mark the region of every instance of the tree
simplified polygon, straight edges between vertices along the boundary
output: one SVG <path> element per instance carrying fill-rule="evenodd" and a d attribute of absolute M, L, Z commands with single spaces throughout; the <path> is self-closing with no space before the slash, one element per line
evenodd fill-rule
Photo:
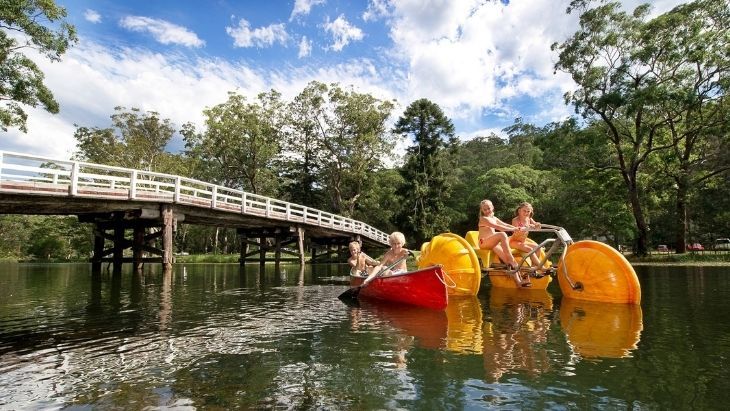
<path fill-rule="evenodd" d="M 450 196 L 453 185 L 451 174 L 456 144 L 453 123 L 443 112 L 439 106 L 427 99 L 419 99 L 410 104 L 395 124 L 394 132 L 413 139 L 415 144 L 407 149 L 405 163 L 401 170 L 404 182 L 399 191 L 402 201 L 402 206 L 398 221 L 404 231 L 412 236 L 415 242 L 419 243 L 441 232 L 449 230 L 450 218 L 445 202 Z"/>
<path fill-rule="evenodd" d="M 616 162 L 615 167 L 623 179 L 637 229 L 637 254 L 646 254 L 649 229 L 643 208 L 640 172 L 651 155 L 659 151 L 674 149 L 678 154 L 677 213 L 683 227 L 677 241 L 683 250 L 686 227 L 686 197 L 691 183 L 689 165 L 693 162 L 702 141 L 711 131 L 728 120 L 724 95 L 729 83 L 730 58 L 727 43 L 730 16 L 727 1 L 699 0 L 679 7 L 646 23 L 649 5 L 641 5 L 630 15 L 620 11 L 618 3 L 609 3 L 583 12 L 580 18 L 580 29 L 566 42 L 552 47 L 560 52 L 555 68 L 570 74 L 578 86 L 576 91 L 566 94 L 566 102 L 572 102 L 578 111 L 588 118 L 598 119 L 606 124 L 606 136 L 612 145 Z"/>
<path fill-rule="evenodd" d="M 4 0 L 0 8 L 0 129 L 7 131 L 9 127 L 18 127 L 22 132 L 27 132 L 27 115 L 21 105 L 36 107 L 41 104 L 45 110 L 51 113 L 58 113 L 59 106 L 50 90 L 44 84 L 44 75 L 34 61 L 23 53 L 23 49 L 34 49 L 52 61 L 59 61 L 70 45 L 77 41 L 75 28 L 64 20 L 67 15 L 65 8 L 59 7 L 51 0 Z"/>
<path fill-rule="evenodd" d="M 274 168 L 274 164 L 281 151 L 282 134 L 281 130 L 283 105 L 280 93 L 273 91 L 258 94 L 256 103 L 249 103 L 244 96 L 230 91 L 227 101 L 211 108 L 204 110 L 206 130 L 198 134 L 192 124 L 185 124 L 182 131 L 187 149 L 186 154 L 198 163 L 195 173 L 196 177 L 232 188 L 240 188 L 256 194 L 269 195 L 276 194 L 278 180 Z"/>
<path fill-rule="evenodd" d="M 282 163 L 283 176 L 286 180 L 284 192 L 288 197 L 290 201 L 316 208 L 323 208 L 325 203 L 324 182 L 321 177 L 324 152 L 316 114 L 324 103 L 323 98 L 327 87 L 321 83 L 311 83 L 287 105 L 285 126 L 286 156 Z"/>
<path fill-rule="evenodd" d="M 159 114 L 155 112 L 142 112 L 136 108 L 128 110 L 123 107 L 115 107 L 116 114 L 111 115 L 112 126 L 108 128 L 88 127 L 77 126 L 74 136 L 77 141 L 77 150 L 74 155 L 74 159 L 149 171 L 166 172 L 180 171 L 173 158 L 177 157 L 165 151 L 165 147 L 171 139 L 175 131 L 169 119 L 160 119 Z"/>
<path fill-rule="evenodd" d="M 393 102 L 379 100 L 371 95 L 343 89 L 337 84 L 326 85 L 312 81 L 294 101 L 302 106 L 294 112 L 298 119 L 293 125 L 292 137 L 298 142 L 291 147 L 304 149 L 296 154 L 305 161 L 309 161 L 309 173 L 318 169 L 311 161 L 320 162 L 318 181 L 330 199 L 332 212 L 352 217 L 357 209 L 360 198 L 370 182 L 369 175 L 382 168 L 382 163 L 391 154 L 395 141 L 394 136 L 387 130 L 386 123 L 393 108 Z M 317 183 L 310 181 L 299 180 L 314 187 Z M 311 174 L 303 177 L 311 178 Z"/>

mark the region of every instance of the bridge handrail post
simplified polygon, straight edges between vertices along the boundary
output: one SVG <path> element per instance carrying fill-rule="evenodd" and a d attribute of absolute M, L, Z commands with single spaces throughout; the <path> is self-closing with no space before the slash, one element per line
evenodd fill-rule
<path fill-rule="evenodd" d="M 136 198 L 137 192 L 137 186 L 136 188 L 138 176 L 137 171 L 138 170 L 132 170 L 130 180 L 129 195 L 129 199 L 132 200 Z"/>
<path fill-rule="evenodd" d="M 247 198 L 247 192 L 243 191 L 242 194 L 242 199 L 241 212 L 244 214 L 248 213 L 247 212 L 247 204 L 246 206 Z"/>
<path fill-rule="evenodd" d="M 286 202 L 286 220 L 289 221 L 291 220 L 291 203 Z"/>
<path fill-rule="evenodd" d="M 4 154 L 1 150 L 0 153 L 0 181 L 2 181 L 2 170 L 4 163 Z"/>
<path fill-rule="evenodd" d="M 71 196 L 78 196 L 78 182 L 79 166 L 79 162 L 74 161 L 71 165 L 70 179 L 69 194 Z"/>
<path fill-rule="evenodd" d="M 213 185 L 211 188 L 211 208 L 215 209 L 216 207 L 217 209 L 217 199 L 218 187 L 217 185 Z"/>
<path fill-rule="evenodd" d="M 270 217 L 270 209 L 271 205 L 270 202 L 270 198 L 266 197 L 265 206 L 266 206 L 266 210 L 265 214 L 267 218 Z"/>
<path fill-rule="evenodd" d="M 181 194 L 181 184 L 182 184 L 180 176 L 175 176 L 175 186 L 174 191 L 173 200 L 176 204 L 180 202 Z"/>

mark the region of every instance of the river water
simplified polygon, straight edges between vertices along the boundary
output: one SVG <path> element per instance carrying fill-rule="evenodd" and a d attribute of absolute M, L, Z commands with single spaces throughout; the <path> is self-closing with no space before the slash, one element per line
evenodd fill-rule
<path fill-rule="evenodd" d="M 485 281 L 478 298 L 452 299 L 446 312 L 364 302 L 358 307 L 346 306 L 336 297 L 347 288 L 344 265 L 313 266 L 283 265 L 279 268 L 215 264 L 179 265 L 168 275 L 151 266 L 140 276 L 127 271 L 116 277 L 106 272 L 93 281 L 88 264 L 0 264 L 0 409 L 345 409 L 467 410 L 472 409 L 723 409 L 730 387 L 730 267 L 636 267 L 642 286 L 642 306 L 588 303 L 562 298 L 556 281 L 546 290 L 498 290 Z"/>

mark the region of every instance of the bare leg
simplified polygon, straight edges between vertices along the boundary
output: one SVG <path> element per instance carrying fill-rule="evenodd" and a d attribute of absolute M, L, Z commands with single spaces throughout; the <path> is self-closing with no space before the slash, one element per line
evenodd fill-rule
<path fill-rule="evenodd" d="M 530 253 L 534 248 L 527 244 L 523 242 L 511 242 L 510 244 L 512 248 L 514 248 L 522 252 L 526 253 Z M 537 253 L 533 253 L 530 257 L 532 266 L 537 267 L 539 266 L 540 260 Z"/>
<path fill-rule="evenodd" d="M 483 241 L 481 248 L 486 249 L 492 249 L 502 261 L 508 264 L 513 271 L 519 266 L 511 253 L 507 235 L 503 232 L 497 232 Z M 518 271 L 512 273 L 513 279 L 518 286 L 522 286 L 524 285 Z M 529 281 L 524 284 L 530 284 Z"/>

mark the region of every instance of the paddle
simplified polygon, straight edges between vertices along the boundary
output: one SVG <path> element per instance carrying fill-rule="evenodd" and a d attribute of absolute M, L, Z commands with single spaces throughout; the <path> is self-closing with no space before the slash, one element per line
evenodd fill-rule
<path fill-rule="evenodd" d="M 360 284 L 362 285 L 352 287 L 344 292 L 338 296 L 338 299 L 343 300 L 356 299 L 358 296 L 360 291 L 364 286 L 364 284 Z M 400 263 L 413 253 L 409 250 L 407 250 L 407 254 L 402 257 L 390 265 L 381 269 L 373 278 L 377 278 L 378 277 L 388 270 L 392 269 L 395 266 Z"/>

